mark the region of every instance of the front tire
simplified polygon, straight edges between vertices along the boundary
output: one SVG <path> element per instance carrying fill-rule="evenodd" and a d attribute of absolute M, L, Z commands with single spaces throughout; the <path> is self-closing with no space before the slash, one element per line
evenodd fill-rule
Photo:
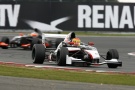
<path fill-rule="evenodd" d="M 35 61 L 32 63 L 39 64 L 43 64 L 45 57 L 45 47 L 41 44 L 36 44 L 33 46 L 32 53 L 32 59 Z"/>
<path fill-rule="evenodd" d="M 65 66 L 66 64 L 66 55 L 70 54 L 69 53 L 67 48 L 63 47 L 61 47 L 57 54 L 57 65 L 61 66 Z"/>
<path fill-rule="evenodd" d="M 117 59 L 119 59 L 119 55 L 117 50 L 115 49 L 111 49 L 107 52 L 106 59 L 106 60 Z M 117 68 L 119 66 L 116 64 L 108 63 L 107 66 L 108 64 L 108 68 Z"/>

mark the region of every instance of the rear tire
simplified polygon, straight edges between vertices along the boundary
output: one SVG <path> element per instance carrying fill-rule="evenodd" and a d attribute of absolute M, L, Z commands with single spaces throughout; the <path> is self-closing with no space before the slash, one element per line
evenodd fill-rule
<path fill-rule="evenodd" d="M 57 58 L 56 62 L 57 60 L 57 65 L 61 66 L 65 66 L 66 64 L 66 55 L 70 54 L 69 53 L 67 48 L 63 47 L 61 47 L 57 54 Z"/>
<path fill-rule="evenodd" d="M 111 49 L 107 52 L 106 59 L 106 60 L 117 59 L 119 59 L 119 55 L 117 50 L 115 49 Z M 108 68 L 117 68 L 118 66 L 119 65 L 115 64 L 108 63 L 107 66 L 108 64 Z"/>
<path fill-rule="evenodd" d="M 37 38 L 33 38 L 30 45 L 30 47 L 31 51 L 35 43 L 36 44 L 41 44 L 40 40 Z"/>
<path fill-rule="evenodd" d="M 32 53 L 32 59 L 35 61 L 32 63 L 39 64 L 43 64 L 45 57 L 45 47 L 41 44 L 36 44 L 33 46 Z"/>
<path fill-rule="evenodd" d="M 9 44 L 9 38 L 7 37 L 2 37 L 1 42 L 3 42 L 7 44 Z M 7 48 L 9 47 L 5 46 L 0 47 L 3 49 L 9 49 Z"/>
<path fill-rule="evenodd" d="M 57 38 L 55 44 L 56 49 L 57 47 L 57 46 L 65 39 L 61 38 Z"/>
<path fill-rule="evenodd" d="M 20 43 L 21 45 L 24 44 L 28 44 L 30 42 L 25 38 L 27 37 L 21 37 Z"/>

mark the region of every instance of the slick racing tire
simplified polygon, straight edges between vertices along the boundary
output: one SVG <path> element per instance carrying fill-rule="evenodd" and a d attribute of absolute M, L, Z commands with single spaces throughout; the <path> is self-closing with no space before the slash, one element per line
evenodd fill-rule
<path fill-rule="evenodd" d="M 27 37 L 21 37 L 20 44 L 28 44 L 30 42 L 25 38 Z"/>
<path fill-rule="evenodd" d="M 55 44 L 56 49 L 57 47 L 57 46 L 65 39 L 61 38 L 57 38 Z"/>
<path fill-rule="evenodd" d="M 9 38 L 7 37 L 2 37 L 1 42 L 3 42 L 7 44 L 9 44 Z M 9 49 L 7 48 L 9 47 L 5 46 L 0 47 L 3 49 Z"/>
<path fill-rule="evenodd" d="M 66 55 L 68 55 L 68 53 L 69 53 L 67 48 L 65 47 L 61 47 L 57 54 L 57 61 L 56 59 L 57 65 L 61 66 L 65 66 L 66 64 Z"/>
<path fill-rule="evenodd" d="M 107 52 L 106 59 L 106 60 L 117 59 L 119 59 L 119 55 L 117 50 L 115 49 L 111 49 Z M 108 64 L 108 68 L 117 68 L 118 66 L 119 65 L 115 64 L 108 63 L 107 66 Z"/>
<path fill-rule="evenodd" d="M 32 53 L 32 59 L 34 60 L 33 63 L 38 64 L 43 64 L 45 57 L 45 47 L 41 44 L 36 44 L 33 46 Z"/>
<path fill-rule="evenodd" d="M 30 49 L 32 50 L 34 44 L 41 44 L 41 41 L 37 38 L 33 38 L 30 45 Z"/>

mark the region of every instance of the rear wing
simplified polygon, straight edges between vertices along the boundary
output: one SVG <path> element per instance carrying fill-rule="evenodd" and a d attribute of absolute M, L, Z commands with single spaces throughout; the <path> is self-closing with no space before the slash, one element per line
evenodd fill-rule
<path fill-rule="evenodd" d="M 54 34 L 42 33 L 42 43 L 45 43 L 45 39 L 48 38 L 61 38 L 65 39 L 67 35 L 68 34 Z"/>

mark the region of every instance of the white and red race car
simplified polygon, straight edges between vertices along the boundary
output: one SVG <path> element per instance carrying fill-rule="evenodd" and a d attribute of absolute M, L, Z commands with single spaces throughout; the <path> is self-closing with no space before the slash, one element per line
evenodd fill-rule
<path fill-rule="evenodd" d="M 90 42 L 87 44 L 84 43 L 79 40 L 76 36 L 74 32 L 72 32 L 67 35 L 68 36 L 58 36 L 65 38 L 64 41 L 61 42 L 55 50 L 51 51 L 48 54 L 48 50 L 44 44 L 45 35 L 42 36 L 43 44 L 35 44 L 33 47 L 32 51 L 32 55 L 33 63 L 38 64 L 42 64 L 46 61 L 52 61 L 56 62 L 56 64 L 60 66 L 73 65 L 81 65 L 85 66 L 96 65 L 100 65 L 107 64 L 109 68 L 117 68 L 118 66 L 122 66 L 122 61 L 119 61 L 119 55 L 117 50 L 115 49 L 110 49 L 104 57 L 104 55 L 100 55 L 98 51 L 95 47 L 93 47 L 94 44 Z M 100 62 L 100 58 L 106 59 L 105 60 L 104 62 Z M 51 36 L 54 37 L 55 37 L 55 35 Z M 79 43 L 77 46 L 78 41 Z M 73 41 L 74 38 L 74 43 Z"/>

